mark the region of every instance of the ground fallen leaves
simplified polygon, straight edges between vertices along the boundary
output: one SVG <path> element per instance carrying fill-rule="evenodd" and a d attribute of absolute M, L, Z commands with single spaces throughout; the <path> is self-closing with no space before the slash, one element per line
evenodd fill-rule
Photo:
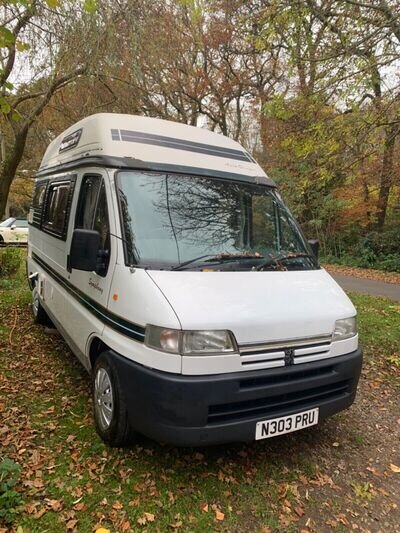
<path fill-rule="evenodd" d="M 83 520 L 89 516 L 91 529 L 97 533 L 179 530 L 256 531 L 272 532 L 294 530 L 306 533 L 358 526 L 363 533 L 371 529 L 367 520 L 375 521 L 378 515 L 392 522 L 400 504 L 391 485 L 399 480 L 394 444 L 385 428 L 391 420 L 390 402 L 396 405 L 396 393 L 388 387 L 386 378 L 379 375 L 376 367 L 363 377 L 362 394 L 368 401 L 372 429 L 366 430 L 362 412 L 351 410 L 317 429 L 261 445 L 236 446 L 200 451 L 177 450 L 147 442 L 128 450 L 109 450 L 98 442 L 92 428 L 88 387 L 85 376 L 74 363 L 62 341 L 54 336 L 47 338 L 35 329 L 29 331 L 28 338 L 14 334 L 13 345 L 4 347 L 7 374 L 0 371 L 0 408 L 5 417 L 0 436 L 6 452 L 23 466 L 21 486 L 26 501 L 23 518 L 29 521 L 31 531 L 41 531 L 47 516 L 57 515 L 59 531 L 86 531 Z M 277 528 L 266 527 L 258 517 L 261 512 L 267 512 L 277 521 Z M 352 433 L 356 431 L 362 432 L 362 439 L 377 439 L 356 444 Z M 32 409 L 33 400 L 42 402 L 43 407 L 39 413 Z M 18 320 L 28 321 L 26 309 L 18 311 Z M 197 502 L 188 510 L 181 502 Z M 399 411 L 393 420 L 398 432 Z M 388 437 L 383 443 L 379 437 L 383 430 Z M 361 498 L 356 498 L 353 485 L 358 487 Z M 391 445 L 393 452 L 391 456 L 386 455 Z M 372 494 L 371 502 L 364 494 Z M 67 422 L 75 428 L 66 427 Z"/>
<path fill-rule="evenodd" d="M 400 284 L 400 273 L 383 271 L 371 269 L 339 265 L 329 264 L 323 264 L 323 267 L 329 272 L 373 280 L 374 281 L 382 281 L 388 283 L 396 284 Z"/>

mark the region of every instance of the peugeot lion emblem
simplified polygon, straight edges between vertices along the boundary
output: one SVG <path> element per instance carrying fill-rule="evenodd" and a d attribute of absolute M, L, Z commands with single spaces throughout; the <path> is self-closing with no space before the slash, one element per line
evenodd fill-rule
<path fill-rule="evenodd" d="M 289 366 L 294 364 L 294 349 L 286 349 L 285 352 L 285 366 Z"/>

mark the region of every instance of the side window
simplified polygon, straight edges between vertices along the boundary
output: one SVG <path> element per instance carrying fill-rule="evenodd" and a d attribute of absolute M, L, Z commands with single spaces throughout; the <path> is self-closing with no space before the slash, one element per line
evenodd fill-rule
<path fill-rule="evenodd" d="M 43 181 L 37 181 L 35 185 L 33 196 L 32 205 L 29 212 L 28 222 L 39 229 L 41 225 L 43 208 L 46 194 L 47 180 Z"/>
<path fill-rule="evenodd" d="M 93 229 L 94 229 L 100 233 L 100 245 L 103 250 L 110 250 L 110 232 L 108 211 L 106 194 L 104 182 L 102 181 L 100 189 L 99 194 L 96 211 L 95 213 Z"/>
<path fill-rule="evenodd" d="M 48 190 L 46 202 L 46 207 L 42 225 L 44 230 L 61 238 L 65 238 L 68 220 L 70 194 L 73 190 L 72 181 L 62 181 L 64 182 L 50 183 Z"/>
<path fill-rule="evenodd" d="M 44 201 L 47 183 L 48 182 L 40 182 L 36 184 L 36 186 L 34 192 L 32 204 L 33 207 L 41 209 L 43 205 Z"/>
<path fill-rule="evenodd" d="M 27 220 L 21 219 L 16 219 L 15 224 L 16 227 L 19 228 L 27 228 L 28 226 Z"/>
<path fill-rule="evenodd" d="M 76 218 L 75 227 L 85 229 L 92 229 L 98 194 L 100 188 L 101 180 L 100 176 L 84 176 L 81 186 Z"/>
<path fill-rule="evenodd" d="M 273 215 L 274 211 L 273 200 L 270 195 L 263 194 L 253 195 L 252 216 L 252 229 L 253 233 L 252 237 L 254 243 L 258 243 L 260 247 L 259 251 L 263 254 L 275 250 L 277 246 L 276 232 L 276 221 Z"/>
<path fill-rule="evenodd" d="M 98 274 L 104 277 L 107 273 L 110 256 L 110 230 L 106 191 L 103 179 L 99 176 L 85 176 L 82 181 L 79 198 L 75 226 L 76 228 L 91 229 L 98 231 L 100 235 L 99 263 Z"/>

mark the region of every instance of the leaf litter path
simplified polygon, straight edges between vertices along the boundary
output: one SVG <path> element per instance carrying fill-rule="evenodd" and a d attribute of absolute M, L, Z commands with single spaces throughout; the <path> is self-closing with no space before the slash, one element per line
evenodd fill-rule
<path fill-rule="evenodd" d="M 387 283 L 382 281 L 361 278 L 330 272 L 332 276 L 343 289 L 361 294 L 365 294 L 385 297 L 395 301 L 400 301 L 400 284 Z"/>
<path fill-rule="evenodd" d="M 268 441 L 195 450 L 162 446 L 147 440 L 128 450 L 111 450 L 105 447 L 93 431 L 90 408 L 88 378 L 60 338 L 45 334 L 41 328 L 32 324 L 27 304 L 1 313 L 0 380 L 0 450 L 22 466 L 21 489 L 26 505 L 11 531 L 22 525 L 24 531 L 92 531 L 101 526 L 117 531 L 210 531 L 313 532 L 330 531 L 391 532 L 399 531 L 400 519 L 400 409 L 399 405 L 400 373 L 373 360 L 364 367 L 358 399 L 352 408 L 314 428 Z"/>
<path fill-rule="evenodd" d="M 323 264 L 322 266 L 331 273 L 342 274 L 342 275 L 352 277 L 384 282 L 390 284 L 400 285 L 400 273 L 396 272 L 389 272 L 371 269 L 356 267 L 351 267 L 342 265 L 328 264 Z"/>

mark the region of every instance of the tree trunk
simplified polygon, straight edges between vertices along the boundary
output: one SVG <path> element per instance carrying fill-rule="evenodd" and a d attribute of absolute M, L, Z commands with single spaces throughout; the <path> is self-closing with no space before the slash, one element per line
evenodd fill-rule
<path fill-rule="evenodd" d="M 379 194 L 377 208 L 377 214 L 376 227 L 378 231 L 382 231 L 385 221 L 387 208 L 391 187 L 393 183 L 393 171 L 394 151 L 396 140 L 399 130 L 397 124 L 392 124 L 386 128 L 382 167 L 379 190 Z"/>
<path fill-rule="evenodd" d="M 28 128 L 24 128 L 17 133 L 11 150 L 6 156 L 5 160 L 0 164 L 0 220 L 2 219 L 5 213 L 11 185 L 16 173 L 19 164 L 23 155 L 28 132 Z"/>

